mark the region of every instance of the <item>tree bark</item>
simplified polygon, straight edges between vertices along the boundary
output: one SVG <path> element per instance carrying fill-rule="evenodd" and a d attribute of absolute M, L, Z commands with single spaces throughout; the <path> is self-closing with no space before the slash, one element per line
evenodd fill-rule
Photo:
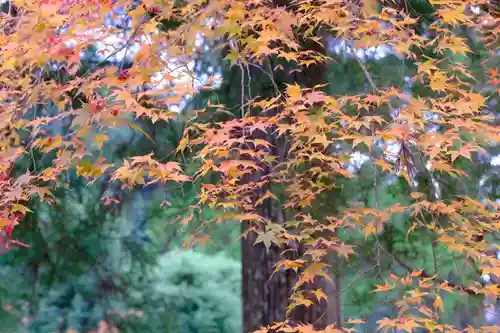
<path fill-rule="evenodd" d="M 243 332 L 248 333 L 284 320 L 288 303 L 289 296 L 288 292 L 293 285 L 294 278 L 290 272 L 280 272 L 273 275 L 273 265 L 279 261 L 280 249 L 272 245 L 268 252 L 262 243 L 254 245 L 256 237 L 255 233 L 250 233 L 246 240 L 242 240 L 242 278 L 243 284 L 242 288 L 243 294 Z M 242 224 L 243 232 L 249 226 L 246 222 Z"/>
<path fill-rule="evenodd" d="M 262 243 L 254 245 L 257 235 L 252 231 L 242 241 L 242 288 L 243 310 L 243 333 L 249 333 L 285 320 L 291 289 L 295 285 L 298 275 L 291 270 L 273 273 L 275 264 L 281 259 L 279 254 L 285 249 L 271 246 L 268 251 Z M 328 303 L 323 300 L 309 307 L 300 306 L 294 309 L 288 317 L 294 323 L 305 323 L 312 324 L 316 328 L 323 328 L 330 324 L 336 324 L 339 328 L 341 323 L 340 300 L 340 280 L 334 278 L 334 284 L 319 278 L 308 288 L 317 289 L 321 288 L 327 295 L 329 299 Z M 311 88 L 324 82 L 323 76 L 326 71 L 326 65 L 308 66 L 301 74 L 294 74 L 293 81 L 304 87 Z M 281 207 L 274 207 L 270 204 L 264 204 L 259 213 L 263 218 L 278 222 L 284 222 L 285 214 Z M 274 153 L 278 160 L 286 160 L 286 141 L 268 135 L 265 139 L 275 145 Z M 282 87 L 284 82 L 291 83 L 291 76 L 274 81 L 278 86 Z M 259 71 L 251 69 L 252 82 L 257 82 L 256 77 L 263 77 Z M 285 6 L 289 5 L 289 0 L 276 0 L 274 6 Z M 300 245 L 297 250 L 297 254 L 300 258 L 305 251 Z M 241 224 L 243 233 L 248 229 L 249 224 L 245 222 Z M 317 52 L 318 44 L 303 46 L 309 49 L 314 47 Z M 258 90 L 254 95 L 264 96 Z M 254 175 L 254 181 L 263 175 Z M 325 50 L 321 48 L 323 55 Z M 258 201 L 258 196 L 254 199 Z"/>

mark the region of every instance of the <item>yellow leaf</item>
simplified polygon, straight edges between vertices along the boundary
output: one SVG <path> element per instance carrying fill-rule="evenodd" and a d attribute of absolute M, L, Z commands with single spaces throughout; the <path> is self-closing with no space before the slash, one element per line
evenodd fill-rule
<path fill-rule="evenodd" d="M 256 201 L 255 205 L 259 205 L 263 204 L 263 202 L 267 199 L 271 198 L 275 200 L 279 200 L 278 199 L 272 192 L 268 191 L 265 194 Z"/>
<path fill-rule="evenodd" d="M 362 7 L 367 16 L 376 16 L 378 13 L 378 0 L 365 0 L 364 2 L 364 6 Z"/>
<path fill-rule="evenodd" d="M 104 142 L 108 140 L 108 136 L 104 134 L 99 134 L 95 136 L 94 139 L 99 149 L 101 149 L 103 145 Z"/>
<path fill-rule="evenodd" d="M 14 202 L 11 206 L 11 210 L 14 212 L 19 212 L 23 214 L 26 214 L 26 212 L 32 212 L 32 211 L 23 205 L 15 203 Z"/>
<path fill-rule="evenodd" d="M 443 311 L 444 307 L 442 299 L 439 295 L 436 295 L 436 297 L 434 303 L 434 307 L 440 311 L 441 312 Z"/>
<path fill-rule="evenodd" d="M 371 292 L 380 292 L 389 291 L 395 288 L 386 281 L 384 285 L 376 285 L 376 289 Z"/>
<path fill-rule="evenodd" d="M 326 300 L 324 301 L 328 300 L 328 296 L 320 289 L 316 289 L 312 291 L 314 295 L 318 301 L 319 302 L 321 302 L 322 299 Z"/>
<path fill-rule="evenodd" d="M 420 271 L 415 271 L 411 272 L 411 276 L 414 277 L 420 277 L 423 271 L 424 270 L 418 270 Z"/>
<path fill-rule="evenodd" d="M 436 71 L 431 75 L 430 79 L 430 83 L 429 85 L 432 90 L 439 91 L 443 91 L 447 90 L 449 86 L 448 83 L 447 77 L 441 72 L 440 71 Z"/>
<path fill-rule="evenodd" d="M 276 264 L 275 272 L 277 272 L 283 269 L 288 270 L 286 269 L 291 269 L 295 271 L 298 271 L 298 269 L 302 268 L 305 262 L 303 261 L 305 260 L 296 259 L 298 260 L 282 260 Z"/>
<path fill-rule="evenodd" d="M 9 225 L 12 222 L 8 219 L 2 218 L 0 216 L 0 230 Z"/>
<path fill-rule="evenodd" d="M 439 69 L 435 66 L 433 61 L 431 60 L 426 61 L 421 63 L 418 63 L 418 71 L 422 73 L 425 73 L 431 76 L 432 72 L 431 70 L 435 70 Z"/>
<path fill-rule="evenodd" d="M 269 231 L 262 233 L 258 234 L 258 235 L 254 244 L 257 244 L 262 242 L 266 248 L 266 250 L 270 250 L 268 249 L 270 248 L 272 243 L 277 241 L 277 237 L 274 232 L 270 231 Z"/>
<path fill-rule="evenodd" d="M 424 198 L 426 196 L 422 193 L 418 192 L 411 192 L 410 194 L 411 198 L 416 199 L 416 200 Z"/>
<path fill-rule="evenodd" d="M 369 237 L 371 234 L 375 234 L 376 232 L 376 227 L 372 224 L 367 224 L 364 229 L 364 233 L 365 239 Z"/>
<path fill-rule="evenodd" d="M 353 147 L 355 147 L 362 143 L 364 143 L 368 149 L 369 148 L 371 151 L 372 144 L 374 137 L 370 136 L 354 135 L 353 136 Z"/>
<path fill-rule="evenodd" d="M 294 296 L 292 301 L 295 306 L 303 305 L 304 306 L 309 307 L 313 305 L 315 303 L 310 300 L 299 294 L 300 295 Z"/>
<path fill-rule="evenodd" d="M 325 268 L 329 266 L 328 265 L 323 263 L 312 263 L 312 264 L 308 266 L 305 270 L 302 275 L 302 279 L 307 282 L 312 282 L 315 276 L 325 276 Z"/>
<path fill-rule="evenodd" d="M 408 229 L 407 233 L 406 238 L 408 238 L 409 234 L 414 231 L 417 226 L 417 223 L 413 222 L 409 229 Z"/>
<path fill-rule="evenodd" d="M 441 17 L 442 23 L 447 24 L 451 24 L 455 25 L 459 23 L 463 23 L 467 21 L 468 19 L 464 12 L 467 6 L 463 5 L 458 6 L 454 5 L 450 5 L 450 6 L 443 7 L 438 9 L 437 12 L 440 17 Z"/>
<path fill-rule="evenodd" d="M 348 323 L 351 324 L 363 324 L 366 322 L 361 319 L 355 319 L 349 318 Z"/>
<path fill-rule="evenodd" d="M 301 87 L 297 84 L 293 85 L 287 85 L 286 92 L 292 102 L 295 102 L 301 99 L 302 99 L 302 94 Z"/>
<path fill-rule="evenodd" d="M 387 171 L 392 171 L 392 165 L 388 163 L 385 160 L 379 159 L 374 162 L 381 167 L 384 172 Z"/>

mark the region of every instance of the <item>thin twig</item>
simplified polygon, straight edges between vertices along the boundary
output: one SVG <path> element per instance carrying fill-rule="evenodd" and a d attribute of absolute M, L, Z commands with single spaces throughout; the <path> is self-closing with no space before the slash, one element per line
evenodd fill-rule
<path fill-rule="evenodd" d="M 433 256 L 434 268 L 434 273 L 437 277 L 438 273 L 438 269 L 436 253 L 436 242 L 433 240 L 431 243 Z"/>
<path fill-rule="evenodd" d="M 241 61 L 240 61 L 239 65 L 241 74 L 241 104 L 240 108 L 241 112 L 241 118 L 244 118 L 245 114 L 245 71 Z"/>
<path fill-rule="evenodd" d="M 372 124 L 371 129 L 371 134 L 373 141 L 372 149 L 371 150 L 371 154 L 374 164 L 373 189 L 374 187 L 375 201 L 376 209 L 379 210 L 380 208 L 380 201 L 377 182 L 378 178 L 378 169 L 375 163 L 374 148 L 376 144 L 375 135 L 376 133 L 375 124 Z M 353 47 L 349 43 L 348 45 L 351 52 L 363 71 L 374 93 L 375 93 L 379 90 L 364 63 L 356 53 Z M 381 266 L 380 257 L 381 257 L 380 248 L 381 248 L 379 239 L 376 236 L 377 246 L 377 264 L 379 272 L 380 274 L 381 270 Z M 376 223 L 382 223 L 378 218 Z M 377 224 L 377 233 L 380 231 Z"/>
<path fill-rule="evenodd" d="M 251 82 L 251 75 L 248 63 L 247 62 L 246 67 L 248 79 L 247 90 L 248 88 L 248 100 L 250 100 L 252 99 Z"/>
<path fill-rule="evenodd" d="M 280 93 L 279 94 L 279 89 L 276 83 L 272 74 L 272 68 L 271 70 L 271 74 L 269 73 L 264 69 L 258 65 L 252 63 L 248 63 L 248 65 L 255 67 L 259 69 L 270 78 L 271 81 L 275 90 L 276 95 L 277 97 Z"/>
<path fill-rule="evenodd" d="M 354 49 L 351 44 L 346 43 L 351 51 L 352 54 L 360 66 L 365 75 L 373 91 L 376 92 L 379 90 L 376 85 L 373 79 L 366 66 L 362 60 L 356 53 Z"/>
<path fill-rule="evenodd" d="M 113 57 L 123 50 L 128 48 L 131 44 L 132 40 L 136 38 L 137 34 L 141 27 L 141 25 L 139 25 L 132 33 L 130 37 L 127 40 L 124 45 L 123 45 L 110 54 L 105 58 L 93 66 L 92 66 L 81 76 L 84 77 L 87 75 L 92 71 L 97 68 L 101 65 L 105 63 Z"/>
<path fill-rule="evenodd" d="M 419 275 L 423 278 L 434 278 L 436 282 L 441 283 L 445 283 L 449 285 L 450 287 L 459 289 L 473 296 L 474 296 L 478 295 L 475 290 L 463 285 L 449 281 L 443 280 L 435 276 L 430 274 L 424 270 L 423 269 Z M 401 259 L 395 255 L 391 253 L 389 253 L 386 249 L 381 246 L 381 249 L 392 257 L 396 263 L 409 272 L 414 272 L 415 270 Z"/>
<path fill-rule="evenodd" d="M 345 293 L 347 291 L 360 279 L 365 276 L 372 270 L 378 267 L 378 264 L 376 264 L 361 274 L 357 277 L 345 288 L 341 291 L 341 294 Z"/>

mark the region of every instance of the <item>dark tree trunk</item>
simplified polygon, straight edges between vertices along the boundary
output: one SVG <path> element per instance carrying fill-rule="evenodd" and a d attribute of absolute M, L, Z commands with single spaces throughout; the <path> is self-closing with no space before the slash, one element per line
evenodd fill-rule
<path fill-rule="evenodd" d="M 242 286 L 243 308 L 243 333 L 253 332 L 259 329 L 285 320 L 291 289 L 297 281 L 297 274 L 290 270 L 273 274 L 275 265 L 280 259 L 280 253 L 285 249 L 271 246 L 268 251 L 262 243 L 255 244 L 256 234 L 252 231 L 242 241 Z M 330 324 L 337 324 L 337 328 L 341 325 L 340 306 L 340 280 L 336 279 L 334 284 L 321 280 L 315 281 L 314 285 L 309 287 L 316 289 L 320 288 L 328 295 L 329 303 L 323 301 L 308 308 L 301 306 L 294 309 L 288 318 L 295 323 L 309 323 L 318 328 L 323 328 Z M 284 83 L 297 83 L 304 87 L 311 87 L 323 83 L 326 66 L 322 65 L 308 67 L 299 74 L 290 75 L 280 78 L 275 77 L 275 83 L 282 88 Z M 260 207 L 259 214 L 266 219 L 280 223 L 286 220 L 284 212 L 280 207 L 272 206 L 270 202 Z M 284 140 L 268 135 L 265 139 L 275 145 L 274 153 L 278 160 L 286 160 L 286 139 Z M 263 82 L 267 79 L 259 71 L 251 70 L 252 82 Z M 288 5 L 288 0 L 277 0 L 275 6 L 281 6 Z M 324 49 L 318 50 L 318 44 L 302 46 L 309 49 L 313 47 L 324 54 Z M 300 245 L 297 251 L 297 255 L 302 256 L 304 250 Z M 242 223 L 242 232 L 246 231 L 249 223 Z M 253 95 L 266 96 L 260 91 L 255 91 Z M 266 174 L 253 175 L 253 181 Z M 254 200 L 258 200 L 258 194 Z"/>
<path fill-rule="evenodd" d="M 243 305 L 243 332 L 246 333 L 255 331 L 264 326 L 267 326 L 284 320 L 288 303 L 289 296 L 288 292 L 293 285 L 294 278 L 290 272 L 283 272 L 272 275 L 274 269 L 273 265 L 279 261 L 280 249 L 272 245 L 268 252 L 262 243 L 253 245 L 256 238 L 255 233 L 250 233 L 247 238 L 242 243 L 242 257 Z M 243 222 L 242 227 L 246 230 L 247 224 Z"/>

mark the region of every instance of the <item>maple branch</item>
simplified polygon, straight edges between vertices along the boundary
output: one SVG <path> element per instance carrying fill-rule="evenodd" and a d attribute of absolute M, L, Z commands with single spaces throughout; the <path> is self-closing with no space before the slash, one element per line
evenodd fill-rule
<path fill-rule="evenodd" d="M 272 69 L 271 67 L 271 72 L 269 73 L 264 69 L 258 65 L 254 64 L 249 62 L 248 65 L 255 67 L 259 69 L 270 78 L 271 82 L 272 83 L 275 90 L 276 95 L 277 97 L 280 93 L 279 94 L 279 89 L 274 79 L 274 77 L 272 74 Z"/>
<path fill-rule="evenodd" d="M 251 86 L 251 80 L 252 82 L 251 74 L 248 63 L 247 62 L 246 67 L 248 78 L 248 83 L 247 87 L 248 91 L 248 99 L 250 100 L 252 99 Z"/>
<path fill-rule="evenodd" d="M 349 42 L 345 44 L 347 44 L 350 50 L 356 61 L 357 61 L 365 75 L 373 91 L 376 92 L 379 90 L 374 81 L 366 66 L 362 60 L 356 53 L 352 45 Z"/>
<path fill-rule="evenodd" d="M 376 133 L 375 124 L 372 124 L 370 128 L 373 141 L 373 146 L 371 152 L 371 157 L 373 158 L 374 166 L 373 186 L 374 190 L 376 210 L 380 209 L 380 201 L 377 181 L 379 174 L 377 165 L 375 163 L 375 157 L 373 151 L 375 144 L 375 135 Z M 374 93 L 379 90 L 367 68 L 362 60 L 356 53 L 352 45 L 348 42 L 347 44 L 351 52 L 363 71 Z M 381 264 L 380 259 L 381 255 L 380 250 L 380 241 L 376 233 L 375 233 L 377 245 L 377 264 L 380 275 L 381 269 Z M 381 232 L 383 229 L 382 221 L 377 218 L 376 225 L 377 232 Z"/>
<path fill-rule="evenodd" d="M 119 53 L 120 52 L 125 49 L 128 49 L 131 44 L 132 40 L 137 36 L 137 34 L 141 28 L 140 24 L 132 33 L 131 35 L 123 45 L 111 53 L 106 57 L 92 66 L 87 69 L 87 71 L 83 73 L 82 77 L 84 77 L 90 73 L 92 71 L 100 66 L 104 64 Z"/>
<path fill-rule="evenodd" d="M 371 271 L 379 266 L 380 265 L 376 264 L 368 269 L 361 274 L 356 277 L 348 286 L 341 291 L 341 294 L 345 293 L 347 291 L 358 281 L 363 277 L 365 276 Z"/>
<path fill-rule="evenodd" d="M 432 240 L 431 244 L 433 256 L 434 268 L 434 273 L 437 277 L 438 273 L 438 269 L 436 253 L 436 244 L 435 240 Z"/>
<path fill-rule="evenodd" d="M 245 109 L 244 111 L 245 103 L 245 72 L 241 60 L 239 64 L 241 75 L 241 83 L 240 81 L 241 87 L 241 104 L 240 108 L 241 112 L 241 118 L 244 118 L 245 114 Z"/>
<path fill-rule="evenodd" d="M 451 288 L 456 288 L 463 291 L 472 296 L 477 296 L 477 293 L 472 289 L 466 286 L 456 283 L 444 280 L 437 277 L 436 274 L 429 274 L 424 268 L 421 272 L 421 276 L 424 278 L 434 278 L 435 281 L 439 283 L 444 283 L 448 284 Z M 410 273 L 416 271 L 411 266 L 407 264 L 401 259 L 397 255 L 388 252 L 385 248 L 380 245 L 381 249 L 392 257 L 396 263 L 406 270 Z"/>

